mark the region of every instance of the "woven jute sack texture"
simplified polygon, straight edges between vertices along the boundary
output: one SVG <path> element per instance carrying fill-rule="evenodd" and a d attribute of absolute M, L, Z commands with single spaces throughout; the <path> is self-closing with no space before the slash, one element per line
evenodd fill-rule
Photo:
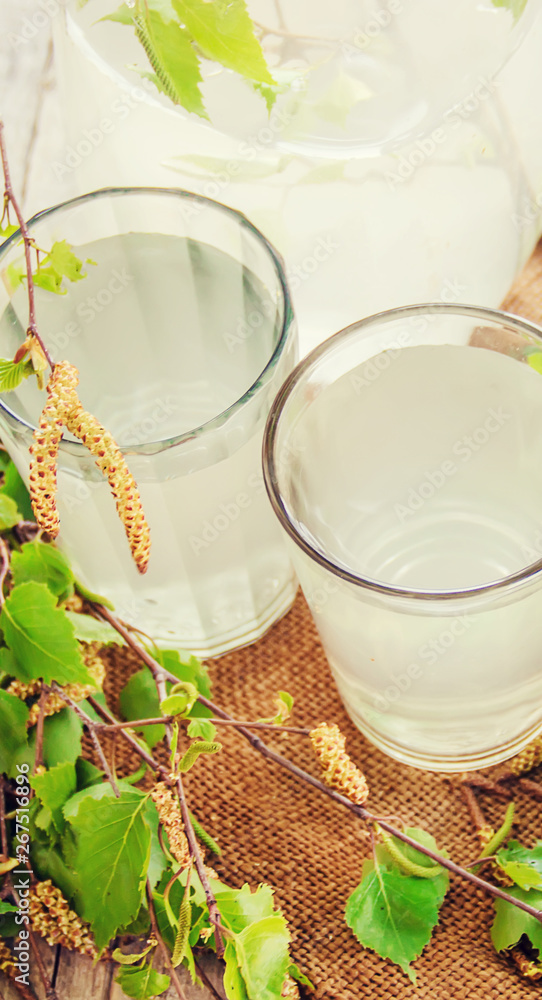
<path fill-rule="evenodd" d="M 418 981 L 416 988 L 395 965 L 362 948 L 344 923 L 345 902 L 360 879 L 362 860 L 371 853 L 365 825 L 347 811 L 261 756 L 236 732 L 221 726 L 219 737 L 225 748 L 215 757 L 201 759 L 185 781 L 192 811 L 221 844 L 222 858 L 211 862 L 221 877 L 231 885 L 267 883 L 275 889 L 276 901 L 290 922 L 293 936 L 292 953 L 296 961 L 316 986 L 316 998 L 398 1000 L 523 1000 L 540 995 L 542 985 L 521 979 L 511 962 L 494 951 L 489 934 L 493 910 L 492 900 L 474 887 L 453 876 L 434 936 L 415 965 Z M 338 723 L 347 738 L 347 750 L 366 775 L 370 789 L 369 807 L 376 815 L 399 817 L 406 825 L 426 828 L 457 863 L 468 864 L 478 856 L 479 844 L 457 780 L 399 765 L 374 748 L 349 722 L 330 675 L 329 668 L 305 602 L 300 594 L 290 612 L 257 644 L 209 663 L 213 699 L 236 719 L 254 720 L 274 714 L 274 701 L 279 690 L 289 691 L 295 699 L 292 725 L 312 727 L 325 720 Z M 506 308 L 532 320 L 542 320 L 542 252 L 536 253 L 505 303 Z M 318 768 L 306 736 L 264 732 L 265 742 L 317 777 Z M 518 793 L 515 834 L 528 846 L 541 836 L 540 802 Z M 113 705 L 129 674 L 141 666 L 130 652 L 112 648 L 105 654 L 109 662 L 108 693 Z M 506 803 L 486 794 L 479 797 L 489 820 L 500 826 Z"/>

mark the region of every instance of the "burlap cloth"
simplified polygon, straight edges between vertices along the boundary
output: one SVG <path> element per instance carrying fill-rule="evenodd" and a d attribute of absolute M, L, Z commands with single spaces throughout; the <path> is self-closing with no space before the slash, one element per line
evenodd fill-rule
<path fill-rule="evenodd" d="M 223 854 L 214 867 L 229 885 L 265 881 L 275 888 L 276 900 L 291 924 L 293 957 L 315 984 L 317 998 L 399 1000 L 426 998 L 433 1000 L 486 1000 L 503 997 L 516 1000 L 539 996 L 542 986 L 522 980 L 509 961 L 495 953 L 489 937 L 493 901 L 482 892 L 454 876 L 432 939 L 415 965 L 419 985 L 414 988 L 398 968 L 360 946 L 344 922 L 345 900 L 359 881 L 362 860 L 370 853 L 362 822 L 259 755 L 236 733 L 221 727 L 219 736 L 225 748 L 218 756 L 201 760 L 185 780 L 192 810 L 219 841 Z M 399 815 L 408 825 L 425 827 L 459 864 L 475 860 L 479 847 L 458 785 L 442 777 L 397 764 L 375 749 L 350 723 L 342 707 L 307 607 L 299 594 L 292 610 L 257 644 L 210 663 L 213 699 L 239 720 L 272 715 L 277 690 L 288 690 L 295 699 L 293 725 L 312 726 L 323 720 L 338 723 L 347 737 L 347 749 L 365 772 L 371 791 L 369 805 L 374 813 Z M 527 318 L 542 321 L 542 250 L 540 246 L 505 302 L 505 307 Z M 305 769 L 319 774 L 305 736 L 264 733 L 265 741 Z M 541 836 L 540 803 L 518 793 L 516 834 L 528 845 Z M 129 674 L 140 665 L 131 654 L 115 649 L 106 654 L 110 662 L 108 692 L 112 701 Z M 480 800 L 489 818 L 501 823 L 505 804 L 485 794 Z"/>

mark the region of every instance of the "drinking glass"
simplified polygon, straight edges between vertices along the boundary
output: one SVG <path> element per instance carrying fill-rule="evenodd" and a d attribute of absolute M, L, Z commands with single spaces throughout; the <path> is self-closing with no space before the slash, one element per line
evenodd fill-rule
<path fill-rule="evenodd" d="M 295 326 L 280 259 L 265 238 L 240 214 L 217 203 L 176 189 L 109 189 L 77 198 L 35 216 L 28 226 L 38 246 L 49 250 L 54 241 L 67 240 L 84 263 L 85 277 L 68 285 L 63 295 L 36 288 L 37 324 L 55 362 L 66 358 L 80 370 L 80 400 L 114 435 L 138 484 L 151 531 L 152 547 L 147 576 L 137 574 L 106 482 L 83 445 L 66 433 L 60 447 L 58 467 L 59 542 L 84 585 L 111 598 L 119 614 L 162 643 L 211 656 L 254 640 L 291 605 L 296 587 L 288 555 L 264 491 L 260 459 L 263 425 L 274 394 L 295 361 Z M 23 478 L 28 482 L 29 448 L 45 399 L 32 378 L 0 399 L 0 433 Z M 10 358 L 24 338 L 27 319 L 26 288 L 9 279 L 23 254 L 17 232 L 1 251 L 0 354 Z"/>
<path fill-rule="evenodd" d="M 542 727 L 542 330 L 502 311 L 439 304 L 404 307 L 372 316 L 340 332 L 310 354 L 288 377 L 271 409 L 264 438 L 264 475 L 270 499 L 290 542 L 292 557 L 346 708 L 355 724 L 376 746 L 405 763 L 434 770 L 452 771 L 495 764 L 523 748 Z"/>

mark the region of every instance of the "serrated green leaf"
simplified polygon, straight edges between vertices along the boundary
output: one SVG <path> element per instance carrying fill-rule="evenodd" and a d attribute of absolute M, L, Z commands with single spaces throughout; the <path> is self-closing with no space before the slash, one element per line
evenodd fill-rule
<path fill-rule="evenodd" d="M 275 915 L 273 890 L 269 885 L 260 884 L 255 891 L 251 891 L 250 886 L 246 882 L 240 890 L 222 887 L 216 891 L 217 902 L 222 921 L 226 927 L 234 933 L 238 934 L 252 923 L 259 921 L 267 917 Z"/>
<path fill-rule="evenodd" d="M 525 848 L 517 840 L 511 840 L 506 847 L 498 851 L 496 857 L 497 862 L 504 872 L 521 888 L 527 890 L 533 888 L 542 888 L 542 841 L 538 841 L 532 849 Z"/>
<path fill-rule="evenodd" d="M 496 950 L 499 951 L 510 948 L 519 942 L 521 936 L 525 934 L 533 947 L 542 953 L 542 925 L 537 919 L 513 905 L 498 898 L 495 902 L 495 916 L 491 931 L 491 938 Z M 517 899 L 521 900 L 538 909 L 542 909 L 542 891 L 532 889 L 528 891 L 513 887 L 506 892 Z"/>
<path fill-rule="evenodd" d="M 199 86 L 202 79 L 197 55 L 192 45 L 189 33 L 175 20 L 165 20 L 159 12 L 141 5 L 133 13 L 133 20 L 137 36 L 144 49 L 162 90 L 176 104 L 182 105 L 185 109 L 207 119 Z"/>
<path fill-rule="evenodd" d="M 33 277 L 34 285 L 54 294 L 65 295 L 66 291 L 62 286 L 62 275 L 57 272 L 53 267 L 42 267 L 34 273 Z"/>
<path fill-rule="evenodd" d="M 200 738 L 206 741 L 213 742 L 215 739 L 217 730 L 214 724 L 204 719 L 193 719 L 189 724 L 187 728 L 187 733 L 190 738 Z"/>
<path fill-rule="evenodd" d="M 0 900 L 0 914 L 9 913 L 14 912 L 14 913 L 18 912 L 18 907 L 6 902 L 5 900 Z"/>
<path fill-rule="evenodd" d="M 130 954 L 123 953 L 120 948 L 115 948 L 112 954 L 113 960 L 121 965 L 128 966 L 134 965 L 140 962 L 144 959 L 154 945 L 150 944 L 143 951 L 135 954 L 130 953 Z"/>
<path fill-rule="evenodd" d="M 275 82 L 269 71 L 259 42 L 255 35 L 253 25 L 247 10 L 245 0 L 215 0 L 211 3 L 201 0 L 172 0 L 174 8 L 199 47 L 206 57 L 213 60 L 251 80 L 274 86 Z"/>
<path fill-rule="evenodd" d="M 56 607 L 56 600 L 44 584 L 29 582 L 15 587 L 3 606 L 0 616 L 0 623 L 6 643 L 14 654 L 17 666 L 16 678 L 26 681 L 42 678 L 48 683 L 54 680 L 61 684 L 78 683 L 86 684 L 93 682 L 82 659 L 73 628 L 64 611 Z"/>
<path fill-rule="evenodd" d="M 290 963 L 288 950 L 290 938 L 285 918 L 278 913 L 248 925 L 234 940 L 239 965 L 249 997 L 261 1000 L 280 1000 L 282 989 Z"/>
<path fill-rule="evenodd" d="M 224 978 L 223 983 L 228 1000 L 249 1000 L 245 983 L 238 965 L 238 959 L 234 941 L 226 941 L 224 957 L 225 965 Z"/>
<path fill-rule="evenodd" d="M 117 932 L 138 914 L 143 898 L 151 848 L 151 832 L 143 816 L 148 800 L 140 791 L 123 789 L 117 799 L 110 785 L 92 786 L 88 794 L 78 793 L 65 805 L 64 814 L 77 836 L 76 869 L 86 889 L 82 915 L 91 924 L 98 948 L 104 947 Z"/>
<path fill-rule="evenodd" d="M 33 870 L 41 881 L 49 879 L 58 887 L 73 908 L 80 913 L 82 896 L 82 886 L 78 875 L 70 863 L 73 847 L 71 831 L 67 830 L 65 836 L 61 838 L 60 843 L 55 843 L 32 830 L 31 843 L 31 859 Z M 69 857 L 65 857 L 67 848 Z"/>
<path fill-rule="evenodd" d="M 23 519 L 20 513 L 14 500 L 6 494 L 0 493 L 0 532 L 11 529 L 17 523 Z"/>
<path fill-rule="evenodd" d="M 364 861 L 361 882 L 348 899 L 346 909 L 346 922 L 362 945 L 373 950 L 383 958 L 389 958 L 403 969 L 414 983 L 415 975 L 409 964 L 419 956 L 431 937 L 448 884 L 447 872 L 430 879 L 402 874 L 383 846 L 379 845 L 378 854 L 379 862 L 377 867 L 373 861 Z M 414 849 L 401 843 L 402 851 L 418 864 L 427 864 L 427 859 Z M 427 846 L 436 847 L 434 839 L 424 831 L 409 829 L 408 834 L 422 842 L 421 834 Z"/>
<path fill-rule="evenodd" d="M 180 681 L 193 684 L 202 695 L 210 698 L 211 691 L 207 668 L 198 658 L 188 653 L 181 654 L 178 650 L 157 650 L 155 654 L 156 659 L 164 669 L 169 671 Z"/>
<path fill-rule="evenodd" d="M 11 460 L 8 465 L 4 470 L 4 475 L 0 489 L 0 495 L 5 495 L 9 496 L 15 501 L 25 520 L 34 521 L 34 516 L 29 495 L 25 485 L 14 463 Z"/>
<path fill-rule="evenodd" d="M 0 393 L 5 393 L 10 392 L 17 388 L 24 379 L 34 374 L 34 370 L 31 362 L 26 360 L 20 361 L 16 363 L 6 359 L 0 359 Z"/>
<path fill-rule="evenodd" d="M 0 689 L 0 772 L 10 775 L 14 761 L 22 746 L 27 746 L 27 732 L 26 725 L 29 714 L 28 707 L 18 697 Z"/>
<path fill-rule="evenodd" d="M 65 277 L 71 282 L 75 282 L 83 279 L 86 275 L 82 269 L 83 265 L 83 261 L 75 255 L 71 246 L 70 246 L 65 239 L 53 243 L 44 263 L 51 266 L 61 277 Z"/>
<path fill-rule="evenodd" d="M 155 682 L 149 669 L 145 667 L 131 677 L 120 693 L 119 698 L 120 707 L 123 718 L 127 721 L 134 719 L 155 718 L 160 716 L 160 706 Z M 165 736 L 165 727 L 161 725 L 143 726 L 139 731 L 151 749 Z"/>
<path fill-rule="evenodd" d="M 92 785 L 101 783 L 104 777 L 104 772 L 98 768 L 84 757 L 78 757 L 75 763 L 76 768 L 77 790 L 79 791 L 92 786 Z"/>
<path fill-rule="evenodd" d="M 15 922 L 15 914 L 18 913 L 18 907 L 12 905 L 4 901 L 0 901 L 0 937 L 15 937 L 20 929 Z"/>
<path fill-rule="evenodd" d="M 125 641 L 119 633 L 108 623 L 92 617 L 91 615 L 68 611 L 65 611 L 66 617 L 73 627 L 75 637 L 80 641 L 89 643 L 94 642 L 104 645 L 109 645 L 113 644 L 122 645 L 126 645 Z"/>
<path fill-rule="evenodd" d="M 6 276 L 9 290 L 14 291 L 26 278 L 26 268 L 24 259 L 20 259 L 22 260 L 14 261 L 7 266 L 6 271 Z"/>
<path fill-rule="evenodd" d="M 65 556 L 57 549 L 51 545 L 42 542 L 37 539 L 22 545 L 20 552 L 13 552 L 11 562 L 11 570 L 13 582 L 15 586 L 31 581 L 44 584 L 59 599 L 66 599 L 73 591 L 73 574 L 70 566 Z"/>
<path fill-rule="evenodd" d="M 42 805 L 50 810 L 52 821 L 57 832 L 62 833 L 65 826 L 65 821 L 62 810 L 65 803 L 76 792 L 76 772 L 74 764 L 68 761 L 57 765 L 44 773 L 30 777 L 30 783 Z"/>
<path fill-rule="evenodd" d="M 149 1000 L 160 995 L 168 989 L 171 980 L 169 976 L 157 973 L 149 964 L 144 964 L 142 968 L 122 967 L 115 980 L 126 995 L 134 1000 Z"/>
<path fill-rule="evenodd" d="M 67 762 L 75 763 L 77 758 L 81 753 L 81 746 L 83 726 L 81 721 L 72 708 L 67 707 L 54 715 L 46 718 L 44 722 L 44 739 L 43 752 L 44 764 L 50 769 L 60 764 Z M 34 740 L 36 731 L 34 727 L 31 739 Z"/>

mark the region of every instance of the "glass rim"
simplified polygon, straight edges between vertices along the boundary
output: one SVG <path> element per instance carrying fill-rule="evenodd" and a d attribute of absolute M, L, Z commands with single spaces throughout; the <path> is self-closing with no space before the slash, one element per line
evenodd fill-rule
<path fill-rule="evenodd" d="M 280 333 L 269 358 L 257 377 L 245 391 L 225 409 L 203 423 L 172 437 L 144 443 L 126 445 L 118 444 L 122 454 L 141 455 L 153 455 L 200 437 L 204 433 L 213 432 L 225 424 L 261 389 L 269 382 L 277 363 L 285 348 L 294 318 L 290 294 L 286 280 L 284 262 L 281 256 L 263 233 L 241 212 L 213 199 L 184 189 L 147 186 L 116 186 L 102 188 L 71 198 L 40 211 L 31 217 L 26 224 L 29 229 L 55 213 L 80 206 L 97 198 L 118 197 L 123 195 L 140 196 L 167 196 L 201 204 L 228 216 L 253 236 L 267 255 L 273 266 L 281 295 L 283 311 Z M 17 423 L 33 432 L 38 428 L 32 423 L 24 419 L 8 406 L 0 394 L 0 409 Z M 58 450 L 77 455 L 83 454 L 85 447 L 80 441 L 62 439 Z M 0 264 L 22 235 L 19 227 L 0 247 Z"/>
<path fill-rule="evenodd" d="M 377 327 L 393 320 L 427 314 L 460 315 L 494 322 L 533 336 L 542 342 L 542 327 L 502 310 L 461 303 L 445 303 L 441 301 L 402 306 L 379 312 L 348 325 L 319 345 L 295 366 L 282 385 L 272 404 L 264 429 L 262 454 L 264 483 L 271 505 L 283 528 L 296 545 L 311 559 L 334 576 L 361 589 L 371 591 L 384 597 L 434 602 L 481 596 L 504 590 L 542 575 L 542 558 L 502 578 L 471 587 L 458 589 L 434 590 L 401 587 L 353 572 L 343 565 L 327 556 L 301 534 L 283 499 L 275 459 L 275 447 L 280 418 L 294 392 L 328 354 L 369 327 Z"/>

